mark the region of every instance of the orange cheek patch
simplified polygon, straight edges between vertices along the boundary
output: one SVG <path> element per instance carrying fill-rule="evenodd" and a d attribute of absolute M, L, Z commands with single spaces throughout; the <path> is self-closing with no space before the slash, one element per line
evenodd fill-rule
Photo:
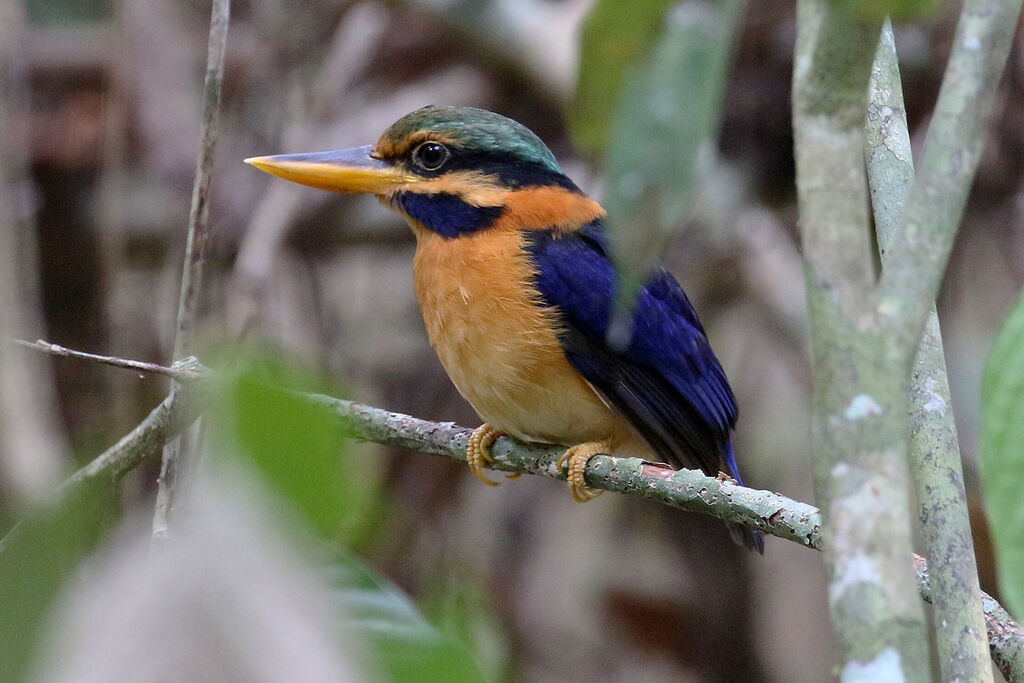
<path fill-rule="evenodd" d="M 565 231 L 573 231 L 603 216 L 605 212 L 599 204 L 587 196 L 556 186 L 544 186 L 540 187 L 530 187 L 510 192 L 505 197 L 506 210 L 499 222 L 515 229 L 526 228 L 552 228 Z"/>

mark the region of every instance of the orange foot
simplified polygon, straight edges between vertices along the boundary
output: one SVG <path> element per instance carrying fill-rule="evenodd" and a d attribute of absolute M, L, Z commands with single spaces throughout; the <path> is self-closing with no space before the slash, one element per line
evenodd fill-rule
<path fill-rule="evenodd" d="M 566 468 L 567 480 L 574 499 L 580 503 L 588 502 L 599 495 L 602 491 L 595 489 L 587 488 L 585 480 L 585 472 L 588 461 L 596 455 L 609 453 L 611 449 L 604 442 L 589 442 L 570 447 L 558 461 L 557 466 L 561 469 Z"/>
<path fill-rule="evenodd" d="M 499 486 L 498 482 L 491 480 L 484 471 L 485 467 L 491 460 L 488 450 L 497 438 L 506 434 L 485 423 L 472 431 L 467 443 L 466 454 L 471 473 L 485 483 L 491 486 Z"/>
<path fill-rule="evenodd" d="M 738 485 L 738 481 L 734 478 L 725 472 L 719 471 L 718 475 L 716 476 L 716 480 L 720 482 L 726 482 L 730 483 L 734 485 Z"/>

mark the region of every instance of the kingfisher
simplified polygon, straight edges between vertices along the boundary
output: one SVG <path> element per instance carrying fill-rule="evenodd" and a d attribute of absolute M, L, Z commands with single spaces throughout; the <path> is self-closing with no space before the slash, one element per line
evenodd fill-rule
<path fill-rule="evenodd" d="M 495 486 L 485 471 L 492 443 L 505 434 L 523 441 L 571 445 L 560 461 L 575 500 L 585 503 L 598 493 L 585 484 L 586 461 L 598 454 L 637 457 L 677 469 L 689 466 L 743 485 L 731 441 L 738 407 L 725 373 L 683 288 L 663 266 L 653 268 L 636 298 L 632 314 L 632 335 L 627 345 L 608 342 L 617 283 L 603 220 L 606 211 L 567 176 L 550 150 L 534 132 L 512 119 L 478 108 L 427 106 L 404 116 L 388 128 L 374 145 L 334 151 L 254 157 L 244 162 L 289 181 L 340 193 L 368 193 L 403 215 L 415 235 L 414 284 L 429 340 L 450 378 L 484 422 L 468 438 L 467 459 L 473 475 Z M 730 525 L 734 540 L 764 553 L 764 538 L 746 526 Z"/>

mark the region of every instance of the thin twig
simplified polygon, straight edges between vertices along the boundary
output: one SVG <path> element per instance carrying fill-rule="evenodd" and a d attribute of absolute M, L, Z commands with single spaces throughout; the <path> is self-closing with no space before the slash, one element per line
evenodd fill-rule
<path fill-rule="evenodd" d="M 210 236 L 209 221 L 209 189 L 218 134 L 220 105 L 223 82 L 224 61 L 230 6 L 230 0 L 214 0 L 210 26 L 207 67 L 205 79 L 201 144 L 194 181 L 177 319 L 174 355 L 176 359 L 189 353 L 193 349 L 207 244 Z"/>
<path fill-rule="evenodd" d="M 90 361 L 114 367 L 147 373 L 163 375 L 184 382 L 201 378 L 209 373 L 208 369 L 201 365 L 195 357 L 191 356 L 175 363 L 172 367 L 163 366 L 158 364 L 126 359 L 120 357 L 99 355 L 70 349 L 41 339 L 34 342 L 18 339 L 9 339 L 8 341 L 19 346 L 41 352 L 51 356 Z"/>
<path fill-rule="evenodd" d="M 186 391 L 176 386 L 167 397 L 137 426 L 115 444 L 70 477 L 59 489 L 64 491 L 90 479 L 107 477 L 115 481 L 150 458 L 155 457 L 169 440 L 178 436 L 200 416 L 204 402 L 200 393 L 192 386 Z"/>
<path fill-rule="evenodd" d="M 226 41 L 230 12 L 230 0 L 213 0 L 209 37 L 207 66 L 204 87 L 204 103 L 200 153 L 198 158 L 193 190 L 177 320 L 174 354 L 175 361 L 192 353 L 198 313 L 206 246 L 210 235 L 208 216 L 209 212 L 208 202 L 210 182 L 218 133 L 219 115 L 222 90 Z M 162 537 L 166 532 L 178 477 L 179 461 L 183 456 L 181 440 L 176 440 L 164 448 L 153 525 L 153 537 Z"/>
<path fill-rule="evenodd" d="M 62 496 L 91 480 L 106 479 L 116 482 L 125 474 L 148 460 L 157 456 L 168 441 L 176 437 L 199 417 L 203 401 L 196 394 L 194 388 L 186 391 L 176 387 L 143 421 L 111 447 L 76 472 L 57 489 Z M 0 541 L 0 553 L 4 552 L 9 542 L 20 531 L 20 523 L 14 526 Z M 91 360 L 86 354 L 76 357 Z"/>

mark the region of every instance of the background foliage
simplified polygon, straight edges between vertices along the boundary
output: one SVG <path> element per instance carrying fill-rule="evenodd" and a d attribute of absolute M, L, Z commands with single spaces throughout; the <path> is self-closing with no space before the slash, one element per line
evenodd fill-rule
<path fill-rule="evenodd" d="M 267 376 L 308 391 L 343 376 L 350 396 L 427 418 L 476 424 L 472 412 L 455 393 L 425 341 L 410 284 L 411 239 L 404 224 L 372 202 L 275 184 L 239 162 L 250 155 L 367 144 L 400 115 L 429 102 L 480 105 L 520 119 L 548 141 L 572 177 L 587 191 L 619 202 L 588 161 L 607 143 L 609 168 L 639 169 L 680 203 L 660 219 L 633 226 L 644 244 L 657 243 L 696 304 L 740 398 L 741 419 L 736 443 L 749 484 L 811 501 L 807 436 L 808 368 L 794 189 L 789 105 L 795 14 L 785 3 L 682 3 L 703 17 L 723 12 L 695 48 L 683 6 L 663 22 L 664 2 L 634 3 L 624 30 L 612 2 L 600 2 L 585 24 L 588 2 L 426 1 L 346 2 L 252 0 L 234 3 L 211 215 L 215 230 L 203 331 L 302 359 L 307 370 L 292 376 L 279 361 L 239 362 L 222 400 L 220 453 L 230 482 L 254 480 L 241 495 L 273 519 L 262 528 L 237 529 L 210 503 L 210 528 L 229 528 L 250 544 L 213 543 L 237 577 L 255 577 L 257 564 L 278 568 L 265 579 L 219 584 L 235 605 L 305 604 L 293 591 L 341 603 L 352 622 L 337 624 L 340 649 L 365 636 L 395 657 L 351 659 L 393 674 L 441 672 L 500 680 L 825 680 L 832 670 L 821 558 L 792 544 L 771 542 L 763 561 L 732 546 L 717 522 L 610 495 L 586 506 L 573 505 L 562 486 L 528 477 L 491 491 L 454 464 L 393 451 L 376 458 L 345 457 L 366 445 L 337 446 L 340 436 L 292 411 L 287 394 L 262 391 Z M 22 322 L 0 321 L 0 333 L 153 361 L 168 361 L 198 129 L 208 3 L 131 0 L 91 5 L 33 0 L 25 23 L 4 21 L 2 69 L 18 64 L 32 97 L 5 96 L 0 134 L 25 159 L 34 192 L 5 172 L 3 194 L 36 229 L 0 232 L 18 238 L 22 278 L 38 262 L 39 306 Z M 166 381 L 63 360 L 42 363 L 33 385 L 48 395 L 57 446 L 33 453 L 39 488 L 22 488 L 9 449 L 10 423 L 0 444 L 0 513 L 31 519 L 0 559 L 0 604 L 9 605 L 0 633 L 0 677 L 7 681 L 30 666 L 30 644 L 54 613 L 88 622 L 89 572 L 70 596 L 57 593 L 81 557 L 125 567 L 136 548 L 96 552 L 94 544 L 113 517 L 98 496 L 72 514 L 31 501 L 133 426 L 165 394 Z M 1021 422 L 992 406 L 1013 406 L 1016 344 L 1002 342 L 986 373 L 985 412 L 980 404 L 982 370 L 1005 313 L 1024 283 L 1024 60 L 1018 35 L 981 168 L 939 303 L 984 589 L 1000 593 L 982 512 L 975 446 L 984 422 L 987 479 L 1009 482 L 999 463 L 1015 464 L 1008 429 Z M 919 150 L 952 36 L 956 6 L 939 4 L 922 16 L 917 1 L 895 29 L 913 144 Z M 125 518 L 150 515 L 154 470 L 144 467 L 122 482 L 120 504 Z M 661 125 L 648 98 L 693 107 L 682 128 Z M 986 502 L 1005 526 L 995 528 L 997 541 L 1013 533 L 1012 488 Z M 311 607 L 289 623 L 320 624 L 337 617 Z M 1018 554 L 1003 554 L 1001 576 L 1020 576 Z M 366 560 L 373 572 L 332 547 L 340 539 Z M 614 92 L 629 92 L 625 110 L 608 106 Z M 294 454 L 302 453 L 303 468 L 276 466 Z M 271 622 L 294 613 L 267 608 Z M 1003 597 L 1021 609 L 1010 583 Z M 626 653 L 607 644 L 631 642 Z"/>
<path fill-rule="evenodd" d="M 991 522 L 993 536 L 998 548 L 997 563 L 999 582 L 1008 609 L 1019 619 L 1024 618 L 1024 503 L 1014 483 L 1024 476 L 1024 391 L 1024 298 L 1020 298 L 1012 308 L 997 339 L 985 370 L 982 399 L 984 421 L 982 435 L 983 475 L 986 497 L 986 506 Z"/>

